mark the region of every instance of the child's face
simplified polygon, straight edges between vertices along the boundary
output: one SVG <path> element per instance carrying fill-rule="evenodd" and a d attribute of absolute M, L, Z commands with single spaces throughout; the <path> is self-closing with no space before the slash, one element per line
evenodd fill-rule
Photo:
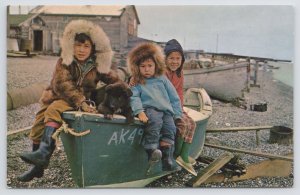
<path fill-rule="evenodd" d="M 172 71 L 176 71 L 181 65 L 182 60 L 182 56 L 180 52 L 174 51 L 176 52 L 172 52 L 167 56 L 166 60 L 166 64 L 168 68 Z"/>
<path fill-rule="evenodd" d="M 151 59 L 146 59 L 146 60 L 142 62 L 139 66 L 139 70 L 141 75 L 145 78 L 150 78 L 154 76 L 155 74 L 155 62 Z"/>
<path fill-rule="evenodd" d="M 86 61 L 90 55 L 91 54 L 92 46 L 90 41 L 87 40 L 83 43 L 76 41 L 75 40 L 74 47 L 74 55 L 77 60 L 81 63 Z"/>

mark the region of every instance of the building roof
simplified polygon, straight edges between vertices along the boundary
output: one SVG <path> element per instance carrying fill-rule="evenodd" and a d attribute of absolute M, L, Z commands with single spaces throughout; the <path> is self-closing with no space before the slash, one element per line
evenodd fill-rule
<path fill-rule="evenodd" d="M 27 19 L 31 17 L 34 14 L 20 14 L 16 15 L 8 15 L 8 22 L 10 26 L 15 26 L 15 27 L 19 25 L 19 24 L 23 22 Z"/>
<path fill-rule="evenodd" d="M 126 5 L 100 5 L 102 6 L 94 5 L 90 5 L 70 6 L 71 5 L 65 6 L 61 5 L 57 6 L 50 6 L 46 5 L 48 6 L 38 6 L 30 11 L 30 13 L 34 14 L 38 13 L 48 15 L 83 15 L 112 16 L 120 16 L 123 12 Z"/>

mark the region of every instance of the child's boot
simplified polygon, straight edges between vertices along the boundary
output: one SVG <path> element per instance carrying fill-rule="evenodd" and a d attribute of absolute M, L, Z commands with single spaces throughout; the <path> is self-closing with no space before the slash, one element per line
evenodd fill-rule
<path fill-rule="evenodd" d="M 173 163 L 172 147 L 171 145 L 169 146 L 161 146 L 162 156 L 162 170 L 165 171 L 176 171 L 182 169 L 175 163 Z"/>
<path fill-rule="evenodd" d="M 184 141 L 184 139 L 182 137 L 178 136 L 176 138 L 175 145 L 174 158 L 176 159 L 181 153 L 182 148 Z M 189 156 L 188 157 L 188 162 L 189 162 L 193 165 L 197 164 L 196 163 L 196 160 Z"/>
<path fill-rule="evenodd" d="M 189 155 L 188 157 L 190 145 L 191 144 L 184 142 L 182 146 L 182 148 L 180 156 L 177 157 L 176 161 L 179 165 L 192 174 L 196 176 L 197 176 L 197 174 L 192 165 L 189 161 Z"/>
<path fill-rule="evenodd" d="M 51 126 L 46 126 L 45 129 L 39 148 L 36 151 L 28 153 L 24 153 L 20 155 L 21 159 L 26 162 L 37 166 L 45 168 L 48 166 L 50 158 L 52 155 L 55 148 L 55 141 L 52 137 L 53 134 L 56 130 L 57 129 Z"/>
<path fill-rule="evenodd" d="M 176 158 L 180 155 L 182 147 L 184 141 L 182 137 L 178 136 L 177 136 L 175 141 L 175 145 L 174 158 Z"/>
<path fill-rule="evenodd" d="M 158 149 L 147 149 L 146 151 L 148 155 L 148 161 L 151 165 L 152 164 L 159 162 L 162 157 L 162 152 Z"/>
<path fill-rule="evenodd" d="M 160 150 L 158 149 L 147 149 L 146 151 L 148 155 L 148 167 L 146 172 L 147 176 L 151 171 L 151 170 L 155 163 L 159 162 L 162 157 L 162 154 Z"/>
<path fill-rule="evenodd" d="M 21 175 L 17 177 L 18 180 L 22 182 L 28 182 L 32 180 L 32 179 L 36 177 L 37 178 L 41 178 L 43 176 L 44 172 L 44 168 L 40 166 L 33 165 L 29 170 L 25 172 Z M 37 150 L 38 150 L 39 146 L 39 144 L 33 144 L 32 152 L 33 150 L 33 152 Z"/>

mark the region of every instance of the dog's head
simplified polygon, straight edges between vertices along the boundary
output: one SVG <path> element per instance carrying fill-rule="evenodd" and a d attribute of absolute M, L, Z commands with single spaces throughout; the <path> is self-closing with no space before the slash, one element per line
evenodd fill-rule
<path fill-rule="evenodd" d="M 107 85 L 105 89 L 106 94 L 107 106 L 109 106 L 112 110 L 117 111 L 117 110 L 129 105 L 130 103 L 130 97 L 133 95 L 132 92 L 127 83 L 123 82 L 118 82 L 116 83 Z"/>

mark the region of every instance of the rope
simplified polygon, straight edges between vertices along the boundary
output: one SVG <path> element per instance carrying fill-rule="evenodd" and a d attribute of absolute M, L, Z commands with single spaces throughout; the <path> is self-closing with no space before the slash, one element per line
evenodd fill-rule
<path fill-rule="evenodd" d="M 54 134 L 53 133 L 52 138 L 56 140 L 57 142 L 59 134 L 63 131 L 67 134 L 68 133 L 72 135 L 77 137 L 82 136 L 89 134 L 91 130 L 89 129 L 79 133 L 78 132 L 74 132 L 76 131 L 72 128 L 69 128 L 67 123 L 64 120 L 60 128 L 58 128 Z"/>

